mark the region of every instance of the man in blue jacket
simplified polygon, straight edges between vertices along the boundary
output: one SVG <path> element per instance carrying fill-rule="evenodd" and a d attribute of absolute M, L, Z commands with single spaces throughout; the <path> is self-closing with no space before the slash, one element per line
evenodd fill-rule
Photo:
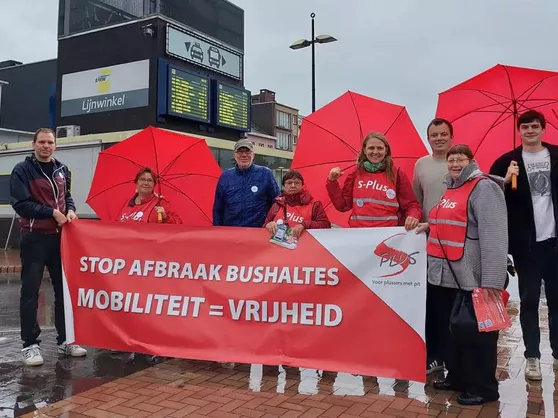
<path fill-rule="evenodd" d="M 41 128 L 35 133 L 32 143 L 34 153 L 15 166 L 10 176 L 10 198 L 13 209 L 20 217 L 20 225 L 22 234 L 21 247 L 21 259 L 22 263 L 20 308 L 21 336 L 23 343 L 22 355 L 24 364 L 28 366 L 38 366 L 43 364 L 38 338 L 41 332 L 37 319 L 38 300 L 41 283 L 45 266 L 47 267 L 54 290 L 55 304 L 55 326 L 58 334 L 57 341 L 59 353 L 75 357 L 86 356 L 86 350 L 79 346 L 66 343 L 62 266 L 60 252 L 60 231 L 63 224 L 76 219 L 75 205 L 70 192 L 71 177 L 67 167 L 52 157 L 56 144 L 53 131 L 47 128 Z"/>
<path fill-rule="evenodd" d="M 234 145 L 234 158 L 236 162 L 236 166 L 223 172 L 218 181 L 213 208 L 213 225 L 221 226 L 262 227 L 265 222 L 266 216 L 274 200 L 280 193 L 279 187 L 270 168 L 253 164 L 254 156 L 253 143 L 242 138 Z"/>

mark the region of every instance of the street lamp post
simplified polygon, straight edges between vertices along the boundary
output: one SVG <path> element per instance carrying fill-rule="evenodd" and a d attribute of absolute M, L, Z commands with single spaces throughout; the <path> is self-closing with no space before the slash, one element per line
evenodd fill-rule
<path fill-rule="evenodd" d="M 314 26 L 315 13 L 311 13 L 311 40 L 303 39 L 298 40 L 291 44 L 290 48 L 294 50 L 301 49 L 311 46 L 312 48 L 312 112 L 316 111 L 315 110 L 315 56 L 315 44 L 318 43 L 322 44 L 329 43 L 337 41 L 337 39 L 330 35 L 323 35 L 315 36 L 315 24 Z"/>

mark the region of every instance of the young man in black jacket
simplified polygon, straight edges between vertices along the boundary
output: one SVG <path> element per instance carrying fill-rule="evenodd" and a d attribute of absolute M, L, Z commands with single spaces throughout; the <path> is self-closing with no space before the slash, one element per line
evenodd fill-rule
<path fill-rule="evenodd" d="M 558 371 L 558 256 L 556 247 L 558 208 L 558 147 L 541 141 L 547 124 L 543 114 L 533 109 L 521 114 L 517 121 L 517 126 L 522 142 L 521 146 L 497 159 L 491 168 L 490 173 L 505 177 L 506 185 L 505 193 L 508 213 L 509 252 L 513 257 L 518 276 L 520 299 L 520 319 L 525 347 L 526 366 L 525 375 L 528 379 L 538 381 L 542 380 L 540 364 L 540 333 L 538 313 L 542 279 L 544 282 L 549 314 L 550 339 L 554 361 L 554 369 Z M 517 189 L 513 191 L 511 183 L 513 175 L 517 176 Z"/>
<path fill-rule="evenodd" d="M 57 340 L 58 352 L 75 357 L 86 356 L 86 350 L 79 346 L 66 344 L 62 269 L 60 251 L 60 230 L 63 224 L 77 218 L 74 203 L 70 191 L 71 178 L 67 167 L 52 157 L 56 145 L 53 130 L 42 128 L 35 133 L 32 143 L 34 153 L 15 166 L 10 176 L 10 186 L 11 204 L 14 210 L 20 217 L 20 226 L 22 231 L 21 250 L 21 259 L 22 263 L 20 308 L 21 336 L 23 343 L 22 355 L 24 364 L 30 366 L 37 366 L 43 364 L 38 338 L 41 331 L 37 320 L 38 298 L 45 265 L 49 272 L 54 291 L 55 301 L 55 325 L 58 335 Z"/>

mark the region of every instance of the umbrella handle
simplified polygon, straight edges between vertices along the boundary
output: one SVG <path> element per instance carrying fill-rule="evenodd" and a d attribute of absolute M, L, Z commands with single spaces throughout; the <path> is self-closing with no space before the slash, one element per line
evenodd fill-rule
<path fill-rule="evenodd" d="M 162 213 L 158 212 L 157 215 L 157 217 L 158 223 L 162 223 L 163 219 L 163 217 Z"/>
<path fill-rule="evenodd" d="M 513 174 L 512 173 L 511 182 L 511 189 L 513 190 L 517 190 L 517 175 Z"/>

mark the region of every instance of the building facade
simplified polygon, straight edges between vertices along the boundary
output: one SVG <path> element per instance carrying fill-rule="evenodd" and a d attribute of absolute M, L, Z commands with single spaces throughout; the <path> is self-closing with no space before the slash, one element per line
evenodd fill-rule
<path fill-rule="evenodd" d="M 11 61 L 0 65 L 0 78 L 3 82 L 0 115 L 0 127 L 11 130 L 0 134 L 0 240 L 7 239 L 10 245 L 17 245 L 20 232 L 8 233 L 16 217 L 9 203 L 9 176 L 14 166 L 31 152 L 31 142 L 24 136 L 40 127 L 49 127 L 57 131 L 57 157 L 72 170 L 72 193 L 76 201 L 78 216 L 96 217 L 85 201 L 95 171 L 98 154 L 146 127 L 152 126 L 204 138 L 223 171 L 234 166 L 233 145 L 238 139 L 248 137 L 255 145 L 255 163 L 266 166 L 273 170 L 278 181 L 292 161 L 293 126 L 298 110 L 275 104 L 270 121 L 271 133 L 260 125 L 252 128 L 252 95 L 244 86 L 244 11 L 226 0 L 59 0 L 58 55 L 56 59 L 39 63 L 23 64 Z M 284 142 L 276 149 L 278 133 Z M 284 114 L 288 114 L 288 122 L 284 122 Z"/>
<path fill-rule="evenodd" d="M 282 150 L 293 151 L 297 141 L 299 133 L 299 110 L 277 102 L 275 92 L 267 89 L 263 89 L 256 95 L 252 95 L 251 101 L 252 113 L 252 122 L 256 125 L 266 134 L 276 138 L 276 147 Z"/>
<path fill-rule="evenodd" d="M 276 148 L 276 138 L 272 136 L 265 134 L 254 125 L 252 125 L 252 130 L 246 134 L 246 138 L 253 143 L 256 151 L 261 148 L 274 149 Z"/>
<path fill-rule="evenodd" d="M 54 128 L 54 117 L 56 97 L 55 92 L 57 63 L 56 59 L 25 64 L 11 60 L 0 63 L 1 96 L 0 105 L 0 128 L 22 131 L 34 131 L 40 127 L 49 127 Z"/>
<path fill-rule="evenodd" d="M 0 149 L 7 149 L 8 144 L 12 143 L 27 142 L 31 140 L 35 132 L 31 132 L 15 130 L 10 129 L 0 128 Z"/>

